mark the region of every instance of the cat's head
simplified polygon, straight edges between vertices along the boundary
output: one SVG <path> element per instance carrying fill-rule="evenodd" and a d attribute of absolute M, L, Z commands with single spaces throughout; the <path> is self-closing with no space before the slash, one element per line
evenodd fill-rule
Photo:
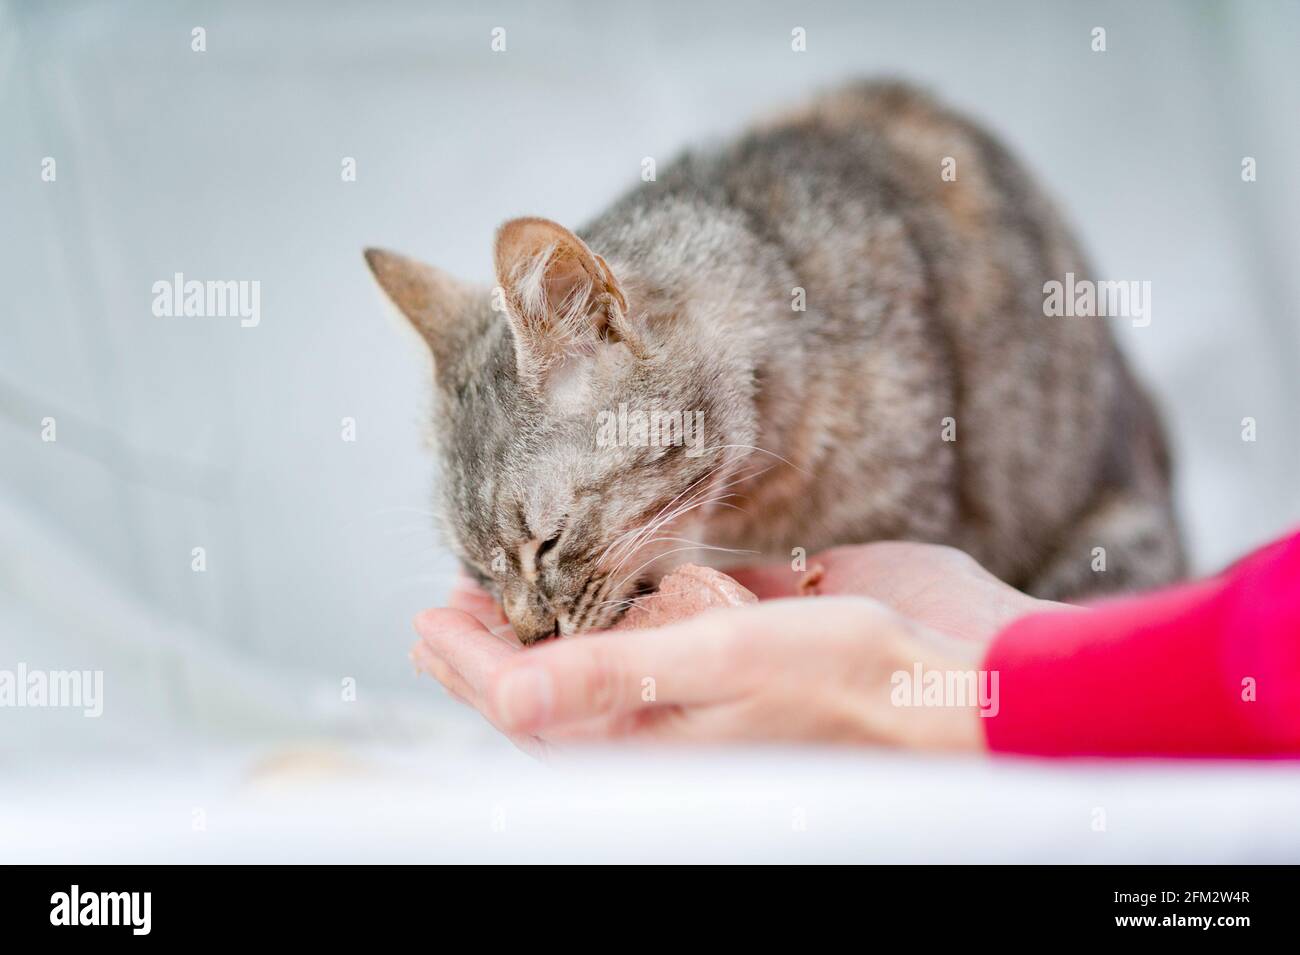
<path fill-rule="evenodd" d="M 680 299 L 636 275 L 635 262 L 619 263 L 622 276 L 575 234 L 548 220 L 528 218 L 509 221 L 498 232 L 495 245 L 496 288 L 476 287 L 394 253 L 368 249 L 366 259 L 386 294 L 427 342 L 434 359 L 434 430 L 441 457 L 440 499 L 450 542 L 468 571 L 498 597 L 522 642 L 606 627 L 699 542 L 700 519 L 725 502 L 742 446 L 752 443 L 752 377 L 734 367 L 718 331 L 681 328 Z"/>

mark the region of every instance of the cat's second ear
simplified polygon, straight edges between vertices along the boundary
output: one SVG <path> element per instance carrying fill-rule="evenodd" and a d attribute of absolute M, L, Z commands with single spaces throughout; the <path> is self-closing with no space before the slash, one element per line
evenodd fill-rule
<path fill-rule="evenodd" d="M 475 289 L 436 268 L 386 250 L 370 248 L 365 250 L 365 258 L 378 283 L 390 300 L 427 342 L 437 362 L 452 348 Z"/>
<path fill-rule="evenodd" d="M 497 233 L 494 252 L 496 273 L 519 352 L 521 370 L 540 372 L 568 356 L 591 354 L 599 343 L 624 343 L 636 357 L 647 357 L 644 341 L 628 316 L 628 305 L 622 289 L 607 262 L 571 231 L 548 219 L 520 218 L 506 222 Z"/>

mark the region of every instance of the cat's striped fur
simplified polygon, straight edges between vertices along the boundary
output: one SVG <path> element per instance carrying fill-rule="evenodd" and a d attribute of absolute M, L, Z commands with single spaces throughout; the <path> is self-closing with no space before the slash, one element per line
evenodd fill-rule
<path fill-rule="evenodd" d="M 499 232 L 496 255 L 500 294 L 477 290 L 390 253 L 369 253 L 379 281 L 430 343 L 434 356 L 444 505 L 453 545 L 468 567 L 497 592 L 525 640 L 610 624 L 635 596 L 681 559 L 719 563 L 762 556 L 789 560 L 792 552 L 893 537 L 948 543 L 968 551 L 995 574 L 1037 595 L 1062 599 L 1157 585 L 1182 572 L 1181 549 L 1170 497 L 1170 466 L 1157 416 L 1119 354 L 1105 318 L 1045 317 L 1043 283 L 1091 271 L 1061 216 L 1018 162 L 991 135 L 907 85 L 866 82 L 830 93 L 719 148 L 688 154 L 624 197 L 576 235 L 546 220 L 513 220 Z M 702 411 L 709 452 L 691 458 L 679 447 L 601 446 L 599 413 L 620 408 Z M 956 181 L 940 177 L 944 157 L 955 159 Z M 1095 548 L 1105 548 L 1105 570 L 1096 571 Z"/>

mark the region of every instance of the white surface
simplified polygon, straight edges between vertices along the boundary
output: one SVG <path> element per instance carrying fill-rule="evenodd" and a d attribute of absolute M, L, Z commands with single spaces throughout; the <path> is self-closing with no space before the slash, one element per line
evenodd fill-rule
<path fill-rule="evenodd" d="M 896 73 L 916 79 L 988 122 L 1020 152 L 1076 220 L 1105 278 L 1151 280 L 1155 313 L 1149 329 L 1117 328 L 1168 415 L 1178 449 L 1180 500 L 1199 568 L 1215 567 L 1300 519 L 1300 279 L 1295 224 L 1300 218 L 1300 93 L 1294 49 L 1300 6 L 1289 4 L 747 4 L 496 4 L 484 14 L 437 4 L 9 4 L 0 11 L 0 603 L 0 667 L 102 668 L 107 701 L 100 721 L 62 710 L 0 711 L 0 800 L 11 850 L 27 856 L 62 832 L 112 852 L 182 853 L 200 844 L 131 834 L 152 816 L 150 793 L 181 793 L 196 778 L 238 779 L 246 765 L 224 748 L 316 739 L 364 747 L 442 740 L 429 776 L 398 786 L 391 799 L 406 822 L 431 798 L 454 819 L 481 818 L 480 762 L 506 745 L 413 679 L 405 659 L 411 614 L 444 595 L 451 563 L 430 527 L 429 461 L 420 436 L 428 389 L 423 354 L 389 322 L 358 253 L 368 243 L 401 249 L 474 279 L 488 278 L 490 234 L 503 218 L 531 212 L 578 225 L 636 179 L 644 155 L 666 162 L 682 145 L 720 135 L 817 87 L 854 75 Z M 864 760 L 850 773 L 839 760 L 767 755 L 743 766 L 758 801 L 815 779 L 832 790 L 837 821 L 796 844 L 776 826 L 755 853 L 904 853 L 930 820 L 956 853 L 1143 852 L 1143 847 L 1259 858 L 1295 849 L 1296 824 L 1270 809 L 1293 779 L 1208 768 L 1186 777 L 1077 769 L 1058 774 Z M 159 319 L 150 314 L 151 284 L 180 270 L 190 277 L 262 281 L 262 325 L 242 330 L 235 319 Z M 260 835 L 279 826 L 297 853 L 315 846 L 304 815 L 230 795 L 231 821 L 201 852 L 272 851 Z M 1093 781 L 1135 804 L 1138 830 L 1089 842 L 1058 814 L 1093 803 Z M 609 809 L 651 851 L 690 846 L 691 824 L 659 832 L 659 809 L 635 801 Z M 707 804 L 699 825 L 724 825 L 729 779 L 706 765 L 681 791 Z M 1034 823 L 1020 839 L 963 820 L 974 805 Z M 345 828 L 357 794 L 312 795 L 328 829 Z M 1107 26 L 1109 52 L 1088 51 L 1090 28 Z M 1259 182 L 1240 182 L 1241 156 L 1258 157 Z M 491 27 L 507 27 L 508 52 L 489 52 Z M 808 53 L 790 53 L 789 30 L 808 29 Z M 1245 415 L 1259 419 L 1258 443 L 1238 440 Z M 357 157 L 359 181 L 340 182 L 341 157 Z M 339 441 L 341 417 L 358 419 L 357 443 Z M 77 794 L 103 790 L 104 799 L 69 815 Z M 88 753 L 112 754 L 123 770 L 82 763 Z M 190 51 L 190 28 L 207 28 L 208 52 Z M 44 416 L 58 418 L 58 442 L 39 441 Z M 57 158 L 58 182 L 39 181 L 43 156 Z M 192 547 L 208 549 L 207 573 L 190 571 Z M 374 844 L 406 852 L 398 826 Z M 469 835 L 449 843 L 448 854 L 480 851 Z M 357 680 L 358 702 L 341 701 L 343 679 Z M 618 845 L 578 835 L 570 848 Z M 642 776 L 610 776 L 612 794 Z M 17 798 L 33 825 L 14 825 Z M 416 844 L 434 854 L 440 829 Z"/>
<path fill-rule="evenodd" d="M 1163 863 L 1300 862 L 1300 835 L 1295 823 L 1300 768 L 1280 765 L 1051 766 L 1031 761 L 987 762 L 848 752 L 692 753 L 596 752 L 553 769 L 535 764 L 521 755 L 492 757 L 444 748 L 402 754 L 321 752 L 264 754 L 257 774 L 216 770 L 142 773 L 85 787 L 83 775 L 44 778 L 33 795 L 0 808 L 0 833 L 12 861 L 122 862 L 353 861 L 519 861 L 990 862 Z"/>

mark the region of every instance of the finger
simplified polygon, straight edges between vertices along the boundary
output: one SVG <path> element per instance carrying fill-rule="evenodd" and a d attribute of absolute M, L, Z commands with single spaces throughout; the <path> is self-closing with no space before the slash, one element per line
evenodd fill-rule
<path fill-rule="evenodd" d="M 546 742 L 530 734 L 514 732 L 494 719 L 484 704 L 481 688 L 483 672 L 497 665 L 492 659 L 508 658 L 519 651 L 508 648 L 504 655 L 491 649 L 482 654 L 465 647 L 484 640 L 481 622 L 467 618 L 463 612 L 438 610 L 426 612 L 417 617 L 416 626 L 421 635 L 411 652 L 411 659 L 423 671 L 434 677 L 456 698 L 479 711 L 507 735 L 517 747 L 533 756 L 547 756 Z M 569 728 L 563 733 L 548 734 L 551 740 L 592 742 L 623 737 L 630 734 L 632 726 L 615 726 L 610 719 L 603 717 Z M 466 679 L 456 667 L 465 666 L 476 678 L 472 681 Z"/>
<path fill-rule="evenodd" d="M 504 611 L 492 596 L 470 577 L 462 572 L 457 577 L 448 596 L 448 606 L 452 609 L 464 611 L 478 618 L 487 628 L 491 629 L 508 624 Z"/>
<path fill-rule="evenodd" d="M 651 706 L 631 712 L 621 713 L 573 724 L 563 724 L 543 729 L 543 739 L 566 744 L 591 744 L 630 739 L 643 744 L 680 743 L 712 744 L 724 741 L 769 739 L 770 730 L 761 722 L 756 723 L 738 703 L 725 703 L 717 706 L 683 706 L 675 705 Z"/>
<path fill-rule="evenodd" d="M 546 741 L 535 736 L 529 735 L 506 734 L 511 743 L 524 754 L 544 763 L 549 762 L 554 754 L 552 745 Z"/>
<path fill-rule="evenodd" d="M 656 727 L 664 720 L 679 717 L 683 707 L 668 705 L 647 707 L 629 712 L 620 712 L 575 722 L 557 724 L 545 727 L 541 732 L 541 738 L 547 741 L 569 744 L 574 743 L 598 743 L 631 738 L 650 739 L 657 737 Z"/>
<path fill-rule="evenodd" d="M 492 675 L 506 663 L 521 651 L 509 645 L 486 629 L 480 621 L 464 611 L 440 608 L 422 612 L 415 619 L 415 627 L 425 648 L 435 657 L 458 674 L 470 690 L 469 700 L 481 710 L 485 690 Z"/>
<path fill-rule="evenodd" d="M 411 660 L 422 670 L 437 679 L 449 693 L 460 702 L 478 710 L 488 721 L 492 722 L 480 704 L 480 694 L 452 668 L 432 651 L 422 640 L 418 640 L 411 651 Z M 498 726 L 518 749 L 536 758 L 545 759 L 549 754 L 549 748 L 544 741 L 530 734 L 512 734 Z"/>
<path fill-rule="evenodd" d="M 474 616 L 491 632 L 509 644 L 517 647 L 522 646 L 502 608 L 490 594 L 469 576 L 462 572 L 458 576 L 448 597 L 448 605 L 451 609 L 460 610 Z"/>
<path fill-rule="evenodd" d="M 712 611 L 686 622 L 659 629 L 593 636 L 545 645 L 513 658 L 497 674 L 488 693 L 488 706 L 495 722 L 518 732 L 637 711 L 658 704 L 696 704 L 718 702 L 739 691 L 742 655 L 736 650 L 749 632 L 767 627 L 767 605 L 740 608 Z"/>
<path fill-rule="evenodd" d="M 419 671 L 429 675 L 439 682 L 448 693 L 459 701 L 467 705 L 475 706 L 471 699 L 472 691 L 466 682 L 450 667 L 428 649 L 422 641 L 417 640 L 410 652 L 410 659 Z"/>

